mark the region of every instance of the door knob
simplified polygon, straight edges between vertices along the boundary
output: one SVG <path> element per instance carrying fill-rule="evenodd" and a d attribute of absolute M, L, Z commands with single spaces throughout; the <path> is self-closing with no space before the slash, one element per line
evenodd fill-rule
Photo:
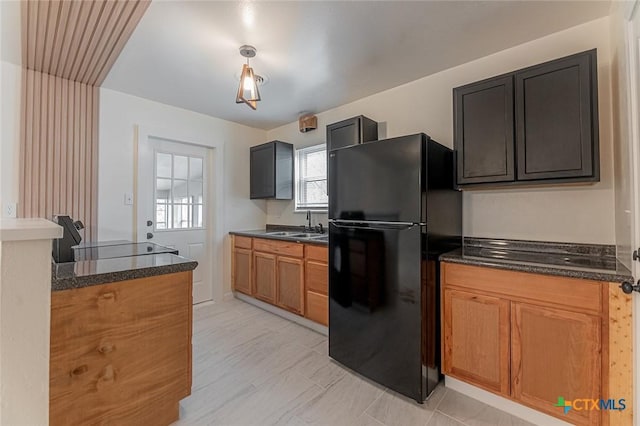
<path fill-rule="evenodd" d="M 640 279 L 636 285 L 635 284 L 634 286 L 632 282 L 623 282 L 620 286 L 620 287 L 625 294 L 630 294 L 635 291 L 640 293 Z"/>
<path fill-rule="evenodd" d="M 153 224 L 154 223 L 150 220 L 147 220 L 146 225 L 148 226 L 152 226 Z"/>
<path fill-rule="evenodd" d="M 149 232 L 146 234 L 146 238 L 148 239 L 152 239 L 153 237 L 153 233 Z"/>

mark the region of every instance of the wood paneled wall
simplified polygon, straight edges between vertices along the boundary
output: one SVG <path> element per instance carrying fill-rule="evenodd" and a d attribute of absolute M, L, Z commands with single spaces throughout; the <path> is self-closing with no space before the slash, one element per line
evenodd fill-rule
<path fill-rule="evenodd" d="M 90 241 L 96 238 L 97 213 L 98 121 L 99 93 L 98 89 L 149 5 L 151 0 L 27 0 L 22 2 L 22 46 L 23 56 L 21 148 L 20 153 L 20 196 L 17 214 L 21 217 L 38 217 L 51 218 L 56 214 L 66 214 L 85 223 L 84 240 Z"/>
<path fill-rule="evenodd" d="M 98 111 L 99 91 L 96 87 L 25 68 L 23 72 L 23 128 L 21 156 L 20 205 L 24 216 L 50 218 L 56 214 L 65 214 L 83 221 L 86 228 L 83 238 L 88 241 L 92 239 L 97 222 Z"/>

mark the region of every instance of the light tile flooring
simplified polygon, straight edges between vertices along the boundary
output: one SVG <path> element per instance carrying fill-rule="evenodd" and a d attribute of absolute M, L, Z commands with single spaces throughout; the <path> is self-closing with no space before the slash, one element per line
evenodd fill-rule
<path fill-rule="evenodd" d="M 419 425 L 424 426 L 529 425 L 531 424 L 446 388 L 440 386 L 428 401 L 422 405 L 397 394 L 342 367 L 327 356 L 327 337 L 241 301 L 233 301 L 198 306 L 194 310 L 193 354 L 194 358 L 192 395 L 181 402 L 180 419 L 175 425 L 305 425 L 404 426 Z"/>

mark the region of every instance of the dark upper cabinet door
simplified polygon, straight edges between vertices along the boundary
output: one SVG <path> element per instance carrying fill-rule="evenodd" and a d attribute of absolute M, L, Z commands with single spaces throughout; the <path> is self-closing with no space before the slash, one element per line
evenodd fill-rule
<path fill-rule="evenodd" d="M 471 184 L 493 182 L 508 182 L 514 180 L 514 143 L 513 76 L 507 75 L 460 87 L 454 89 L 454 144 L 457 155 L 457 184 Z"/>
<path fill-rule="evenodd" d="M 378 135 L 377 122 L 363 116 L 358 116 L 352 118 L 328 125 L 327 126 L 327 150 L 329 151 L 340 148 L 365 142 L 377 140 Z"/>
<path fill-rule="evenodd" d="M 583 181 L 599 180 L 597 87 L 596 51 L 592 50 L 529 68 L 515 73 L 517 180 L 530 180 L 578 178 Z"/>
<path fill-rule="evenodd" d="M 250 199 L 292 199 L 293 195 L 293 145 L 278 141 L 273 141 L 261 145 L 255 146 L 250 148 Z"/>

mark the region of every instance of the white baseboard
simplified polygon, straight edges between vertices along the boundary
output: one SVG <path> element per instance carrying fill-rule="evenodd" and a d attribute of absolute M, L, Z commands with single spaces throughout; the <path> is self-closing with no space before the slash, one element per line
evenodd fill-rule
<path fill-rule="evenodd" d="M 228 292 L 223 295 L 223 301 L 229 301 L 234 299 L 234 293 L 232 292 Z"/>
<path fill-rule="evenodd" d="M 460 393 L 515 416 L 537 425 L 552 426 L 571 426 L 571 424 L 545 414 L 489 392 L 451 377 L 445 375 L 445 386 Z"/>
<path fill-rule="evenodd" d="M 328 336 L 328 327 L 327 327 L 304 318 L 277 307 L 238 292 L 236 292 L 234 297 L 269 312 L 296 323 L 324 335 Z"/>

